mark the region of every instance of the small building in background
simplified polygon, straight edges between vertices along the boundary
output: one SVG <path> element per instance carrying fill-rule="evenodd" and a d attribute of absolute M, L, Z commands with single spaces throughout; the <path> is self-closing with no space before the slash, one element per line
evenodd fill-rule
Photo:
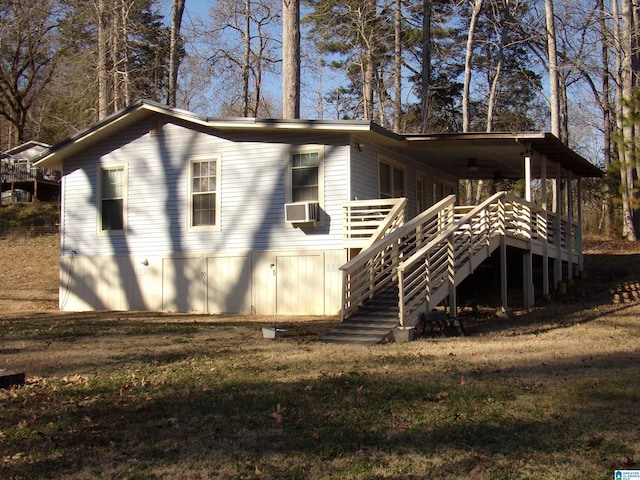
<path fill-rule="evenodd" d="M 60 186 L 61 172 L 48 168 L 37 168 L 31 160 L 50 147 L 46 144 L 34 141 L 30 141 L 1 153 L 0 155 L 1 202 L 10 202 L 54 201 L 60 197 Z"/>

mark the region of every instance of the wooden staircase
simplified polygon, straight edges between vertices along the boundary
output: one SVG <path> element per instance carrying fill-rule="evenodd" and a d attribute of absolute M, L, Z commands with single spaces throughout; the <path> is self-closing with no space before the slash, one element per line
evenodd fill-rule
<path fill-rule="evenodd" d="M 393 284 L 380 292 L 373 298 L 367 301 L 353 314 L 342 322 L 321 339 L 322 343 L 341 344 L 353 344 L 370 345 L 385 342 L 392 334 L 392 330 L 399 325 L 398 314 L 399 314 L 397 285 Z"/>
<path fill-rule="evenodd" d="M 324 342 L 374 344 L 389 339 L 395 326 L 414 326 L 421 314 L 428 313 L 448 296 L 453 317 L 456 311 L 456 287 L 499 247 L 509 244 L 525 251 L 542 253 L 546 264 L 546 258 L 561 258 L 566 254 L 561 247 L 564 236 L 554 234 L 545 211 L 528 202 L 501 191 L 476 207 L 455 207 L 455 196 L 448 197 L 413 219 L 380 238 L 343 266 L 343 299 L 341 324 L 324 337 Z M 573 226 L 569 223 L 569 244 Z M 567 260 L 574 261 L 570 253 Z"/>

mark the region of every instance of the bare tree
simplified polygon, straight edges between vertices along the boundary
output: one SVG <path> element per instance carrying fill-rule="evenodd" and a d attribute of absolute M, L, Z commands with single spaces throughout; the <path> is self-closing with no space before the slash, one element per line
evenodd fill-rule
<path fill-rule="evenodd" d="M 474 39 L 475 31 L 480 13 L 483 5 L 483 0 L 469 0 L 472 9 L 466 44 L 464 78 L 462 103 L 463 125 L 463 132 L 468 132 L 470 127 L 469 102 L 470 104 L 470 90 L 472 70 L 472 63 L 474 44 Z"/>
<path fill-rule="evenodd" d="M 178 74 L 181 57 L 182 43 L 180 34 L 183 14 L 185 7 L 185 0 L 173 0 L 172 5 L 171 40 L 170 39 L 169 62 L 168 89 L 167 94 L 167 104 L 170 106 L 176 106 L 176 95 L 178 87 Z"/>
<path fill-rule="evenodd" d="M 549 87 L 550 97 L 549 95 L 551 118 L 551 132 L 560 139 L 560 108 L 559 85 L 557 54 L 556 35 L 554 13 L 553 0 L 545 0 L 545 11 L 547 38 L 548 66 L 549 78 Z"/>
<path fill-rule="evenodd" d="M 299 0 L 283 0 L 283 23 L 282 27 L 283 35 L 282 44 L 283 62 L 282 66 L 283 86 L 283 118 L 300 118 L 300 87 L 301 83 L 300 76 L 300 4 Z"/>
<path fill-rule="evenodd" d="M 422 13 L 423 13 L 422 22 L 422 49 L 421 64 L 422 68 L 421 77 L 421 131 L 426 132 L 428 128 L 430 104 L 431 86 L 431 34 L 432 12 L 432 0 L 423 0 Z"/>
<path fill-rule="evenodd" d="M 279 19 L 279 3 L 273 0 L 220 0 L 212 6 L 208 23 L 202 27 L 201 38 L 207 49 L 206 60 L 211 66 L 217 81 L 225 86 L 220 92 L 220 102 L 224 104 L 222 113 L 226 115 L 251 116 L 259 116 L 266 113 L 262 111 L 263 107 L 270 109 L 263 90 L 264 75 L 274 71 L 279 57 L 278 41 L 275 37 L 273 30 Z"/>
<path fill-rule="evenodd" d="M 630 102 L 633 94 L 633 54 L 632 45 L 634 34 L 634 20 L 631 0 L 622 0 L 622 23 L 619 34 L 620 77 L 620 100 L 621 106 L 620 111 L 622 138 L 619 149 L 620 157 L 621 191 L 623 210 L 623 237 L 636 242 L 637 236 L 634 224 L 633 191 L 633 185 L 635 148 L 634 139 L 633 108 Z"/>
<path fill-rule="evenodd" d="M 402 67 L 403 63 L 402 52 L 402 0 L 395 0 L 394 19 L 394 95 L 393 118 L 393 129 L 396 133 L 401 131 L 402 99 Z"/>
<path fill-rule="evenodd" d="M 55 1 L 26 0 L 21 2 L 4 2 L 0 8 L 0 114 L 12 125 L 13 133 L 6 143 L 12 146 L 26 140 L 25 136 L 31 110 L 49 85 L 56 66 L 57 55 L 54 45 L 56 31 L 55 14 Z"/>
<path fill-rule="evenodd" d="M 462 104 L 463 126 L 463 132 L 469 132 L 470 128 L 470 116 L 469 112 L 470 96 L 470 90 L 472 71 L 472 63 L 474 44 L 474 39 L 475 31 L 483 4 L 483 0 L 469 0 L 472 10 L 468 32 L 466 46 L 463 91 Z M 469 204 L 473 197 L 473 182 L 470 180 L 466 180 L 466 200 Z"/>

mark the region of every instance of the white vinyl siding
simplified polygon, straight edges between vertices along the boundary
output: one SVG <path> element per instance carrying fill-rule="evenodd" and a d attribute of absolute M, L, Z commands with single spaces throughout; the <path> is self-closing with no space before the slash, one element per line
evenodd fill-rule
<path fill-rule="evenodd" d="M 347 198 L 347 175 L 348 137 L 341 135 L 306 135 L 305 140 L 313 145 L 290 145 L 299 140 L 299 135 L 293 132 L 280 133 L 275 143 L 274 133 L 257 132 L 254 138 L 244 136 L 236 141 L 231 134 L 221 138 L 168 123 L 163 125 L 161 135 L 152 138 L 148 133 L 148 122 L 141 122 L 64 163 L 65 199 L 64 226 L 68 231 L 63 238 L 63 255 L 76 251 L 80 255 L 164 255 L 170 252 L 181 254 L 210 251 L 221 252 L 300 249 L 319 250 L 342 248 L 342 204 Z M 326 224 L 311 229 L 287 228 L 284 218 L 284 204 L 287 200 L 287 161 L 292 151 L 309 151 L 308 146 L 322 152 L 319 186 L 322 198 L 320 202 Z M 96 179 L 101 164 L 106 167 L 121 165 L 127 160 L 127 236 L 107 235 L 96 238 Z M 220 158 L 218 202 L 220 231 L 210 227 L 189 229 L 189 164 L 192 159 L 214 157 Z"/>

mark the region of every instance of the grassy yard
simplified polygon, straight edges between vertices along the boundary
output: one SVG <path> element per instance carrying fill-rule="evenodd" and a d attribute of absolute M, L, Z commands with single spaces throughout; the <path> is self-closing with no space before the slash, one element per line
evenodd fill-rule
<path fill-rule="evenodd" d="M 262 339 L 260 328 L 272 320 L 264 317 L 194 316 L 101 312 L 66 314 L 55 310 L 56 261 L 55 237 L 24 240 L 46 260 L 31 272 L 27 244 L 0 241 L 2 265 L 0 312 L 0 370 L 27 372 L 27 386 L 0 391 L 0 478 L 131 479 L 181 478 L 264 479 L 276 478 L 577 479 L 611 479 L 615 469 L 640 469 L 640 439 L 637 434 L 640 369 L 640 250 L 628 245 L 592 241 L 587 259 L 588 279 L 578 281 L 567 295 L 530 311 L 516 311 L 509 320 L 501 320 L 483 310 L 466 311 L 467 337 L 425 337 L 409 344 L 389 344 L 372 347 L 322 345 L 316 341 L 337 319 L 280 318 L 289 335 L 275 341 Z M 12 271 L 11 265 L 17 262 L 24 270 Z"/>

